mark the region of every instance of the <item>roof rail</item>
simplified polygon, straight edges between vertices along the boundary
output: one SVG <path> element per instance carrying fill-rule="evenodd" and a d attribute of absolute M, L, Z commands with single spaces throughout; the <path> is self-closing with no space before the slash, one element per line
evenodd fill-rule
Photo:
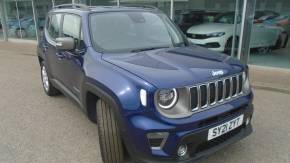
<path fill-rule="evenodd" d="M 53 7 L 53 9 L 59 9 L 72 8 L 77 9 L 90 10 L 90 9 L 87 5 L 81 4 L 61 4 L 63 5 L 58 5 Z"/>
<path fill-rule="evenodd" d="M 151 5 L 138 5 L 132 4 L 134 5 L 126 5 L 123 7 L 135 7 L 144 8 L 147 9 L 145 8 L 150 9 L 158 10 L 160 9 L 156 7 Z"/>

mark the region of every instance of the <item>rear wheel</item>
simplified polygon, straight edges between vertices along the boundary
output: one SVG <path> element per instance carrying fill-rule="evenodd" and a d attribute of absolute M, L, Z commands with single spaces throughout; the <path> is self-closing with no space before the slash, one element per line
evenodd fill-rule
<path fill-rule="evenodd" d="M 41 66 L 41 75 L 42 83 L 45 93 L 49 96 L 55 96 L 61 93 L 54 87 L 50 81 L 47 71 L 44 61 L 43 63 L 42 61 Z"/>
<path fill-rule="evenodd" d="M 282 33 L 279 37 L 274 47 L 274 50 L 282 48 L 286 48 L 288 41 L 289 37 L 287 33 Z"/>
<path fill-rule="evenodd" d="M 283 44 L 283 48 L 286 48 L 288 44 L 289 39 L 289 35 L 287 34 L 284 45 Z"/>
<path fill-rule="evenodd" d="M 272 51 L 273 50 L 269 47 L 262 47 L 258 48 L 258 53 L 261 54 L 270 54 Z"/>
<path fill-rule="evenodd" d="M 96 108 L 97 110 L 97 122 L 99 134 L 99 139 L 101 150 L 101 152 L 104 163 L 123 163 L 124 161 L 124 151 L 120 134 L 119 127 L 115 118 L 115 116 L 113 112 L 113 108 L 108 104 L 102 100 L 98 100 Z"/>
<path fill-rule="evenodd" d="M 23 29 L 17 29 L 16 32 L 16 37 L 19 38 L 26 38 L 27 34 L 25 30 Z"/>

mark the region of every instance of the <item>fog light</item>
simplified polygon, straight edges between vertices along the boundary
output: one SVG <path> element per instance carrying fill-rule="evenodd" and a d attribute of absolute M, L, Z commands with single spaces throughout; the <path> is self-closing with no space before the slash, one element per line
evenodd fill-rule
<path fill-rule="evenodd" d="M 246 124 L 247 126 L 250 122 L 251 118 L 247 118 L 246 120 Z"/>
<path fill-rule="evenodd" d="M 187 145 L 183 145 L 179 146 L 177 153 L 179 157 L 182 157 L 186 155 L 187 153 Z"/>

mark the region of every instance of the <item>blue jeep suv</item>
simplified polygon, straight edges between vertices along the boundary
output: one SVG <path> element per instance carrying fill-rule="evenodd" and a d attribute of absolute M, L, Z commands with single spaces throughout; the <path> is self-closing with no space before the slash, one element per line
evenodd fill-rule
<path fill-rule="evenodd" d="M 250 86 L 248 74 L 248 67 L 232 57 L 190 44 L 180 30 L 168 17 L 156 8 L 146 6 L 140 7 L 104 6 L 90 7 L 82 5 L 61 5 L 53 8 L 48 14 L 43 37 L 38 46 L 38 57 L 41 68 L 42 83 L 46 94 L 52 96 L 62 93 L 72 99 L 87 115 L 90 120 L 97 123 L 102 157 L 104 163 L 119 163 L 127 161 L 144 162 L 190 162 L 204 157 L 216 151 L 249 135 L 252 131 L 251 120 L 253 112 L 253 94 Z"/>

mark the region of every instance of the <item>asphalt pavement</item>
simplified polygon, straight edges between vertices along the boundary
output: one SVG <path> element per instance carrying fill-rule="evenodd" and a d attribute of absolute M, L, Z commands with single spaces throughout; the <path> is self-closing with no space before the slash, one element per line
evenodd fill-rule
<path fill-rule="evenodd" d="M 67 98 L 63 96 L 53 97 L 46 96 L 42 89 L 40 78 L 39 67 L 36 55 L 31 55 L 33 51 L 26 53 L 17 47 L 11 51 L 0 49 L 0 155 L 0 163 L 97 163 L 101 163 L 101 159 L 98 138 L 97 126 L 89 121 L 82 111 Z M 252 122 L 254 129 L 253 134 L 238 143 L 229 146 L 200 162 L 209 163 L 213 162 L 218 163 L 242 163 L 246 162 L 261 163 L 286 163 L 290 162 L 290 94 L 259 89 L 255 89 L 255 114 Z"/>

